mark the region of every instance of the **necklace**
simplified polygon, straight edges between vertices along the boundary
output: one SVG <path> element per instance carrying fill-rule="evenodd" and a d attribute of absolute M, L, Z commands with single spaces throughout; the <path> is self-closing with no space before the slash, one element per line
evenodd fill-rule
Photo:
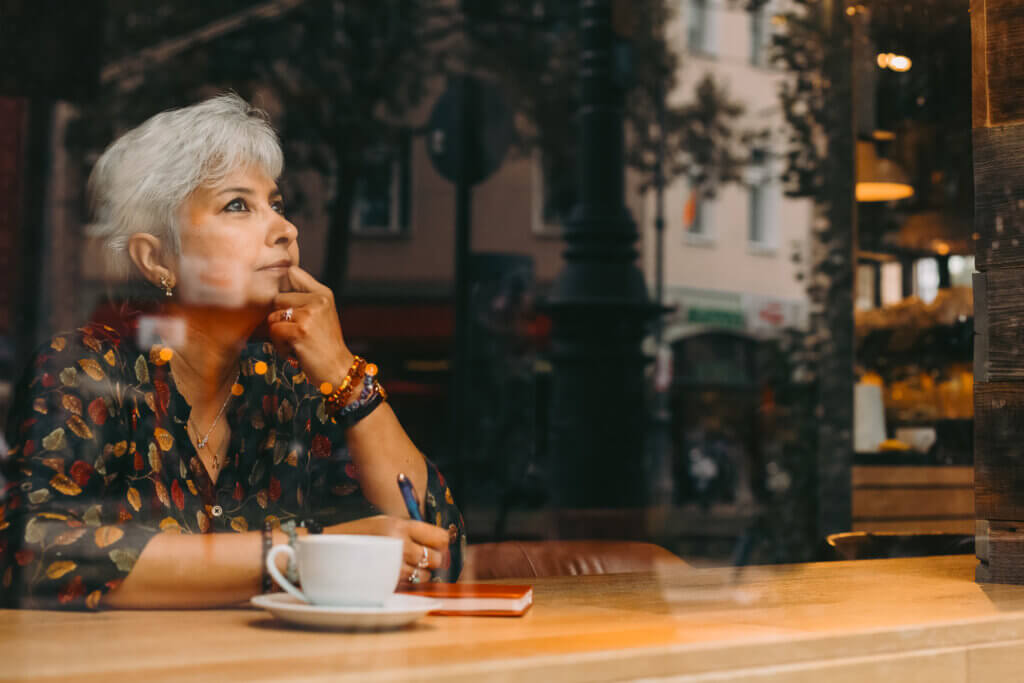
<path fill-rule="evenodd" d="M 223 414 L 230 400 L 232 394 L 230 388 L 218 413 L 206 434 L 200 438 L 198 429 L 195 426 L 190 417 L 188 422 L 197 438 L 196 445 L 198 449 L 205 449 L 209 441 L 209 438 Z M 240 373 L 236 371 L 236 376 L 232 384 L 237 383 Z M 217 457 L 215 453 L 215 465 L 219 465 Z"/>

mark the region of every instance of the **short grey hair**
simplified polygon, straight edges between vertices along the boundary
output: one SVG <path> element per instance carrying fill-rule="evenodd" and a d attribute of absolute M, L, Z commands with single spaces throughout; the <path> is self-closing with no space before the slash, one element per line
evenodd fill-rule
<path fill-rule="evenodd" d="M 283 155 L 279 140 L 264 111 L 252 106 L 237 94 L 226 93 L 191 106 L 159 113 L 115 140 L 98 159 L 89 177 L 88 189 L 93 219 L 86 233 L 102 241 L 111 274 L 122 277 L 131 276 L 132 264 L 127 249 L 130 237 L 137 232 L 149 233 L 162 239 L 176 254 L 180 253 L 179 218 L 184 201 L 198 188 L 215 184 L 243 165 L 255 166 L 275 180 L 280 176 L 283 166 Z"/>

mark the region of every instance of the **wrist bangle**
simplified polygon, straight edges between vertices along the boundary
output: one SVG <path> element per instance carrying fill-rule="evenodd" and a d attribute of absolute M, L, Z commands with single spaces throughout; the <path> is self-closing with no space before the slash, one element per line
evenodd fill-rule
<path fill-rule="evenodd" d="M 289 546 L 294 550 L 296 545 L 297 536 L 296 529 L 296 522 L 292 520 L 281 523 L 281 529 L 287 534 Z M 285 574 L 287 579 L 293 584 L 299 583 L 299 578 L 295 563 L 290 557 L 289 559 Z"/>
<path fill-rule="evenodd" d="M 387 392 L 377 379 L 378 367 L 373 364 L 367 364 L 363 379 L 363 387 L 357 398 L 343 407 L 337 414 L 345 422 L 346 426 L 352 426 L 372 412 L 379 404 L 387 399 Z"/>
<path fill-rule="evenodd" d="M 273 528 L 272 523 L 268 521 L 264 525 L 262 531 L 262 542 L 261 563 L 262 579 L 261 583 L 262 593 L 270 593 L 273 588 L 273 582 L 268 570 L 266 561 L 273 544 L 273 539 L 272 532 Z"/>

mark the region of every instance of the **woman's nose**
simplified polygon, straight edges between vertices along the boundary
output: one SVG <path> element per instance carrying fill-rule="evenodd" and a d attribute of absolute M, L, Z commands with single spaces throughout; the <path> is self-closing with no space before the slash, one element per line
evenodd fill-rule
<path fill-rule="evenodd" d="M 281 244 L 288 245 L 297 240 L 297 229 L 291 222 L 279 214 L 274 213 L 274 218 L 268 232 L 267 241 L 269 245 Z"/>

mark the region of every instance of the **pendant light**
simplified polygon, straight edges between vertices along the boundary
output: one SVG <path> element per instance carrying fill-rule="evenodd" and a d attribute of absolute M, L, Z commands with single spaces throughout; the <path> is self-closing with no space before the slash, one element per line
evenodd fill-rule
<path fill-rule="evenodd" d="M 914 190 L 904 170 L 895 162 L 878 156 L 874 140 L 858 140 L 856 144 L 856 186 L 855 191 L 857 202 L 878 202 L 905 199 L 914 195 Z"/>

